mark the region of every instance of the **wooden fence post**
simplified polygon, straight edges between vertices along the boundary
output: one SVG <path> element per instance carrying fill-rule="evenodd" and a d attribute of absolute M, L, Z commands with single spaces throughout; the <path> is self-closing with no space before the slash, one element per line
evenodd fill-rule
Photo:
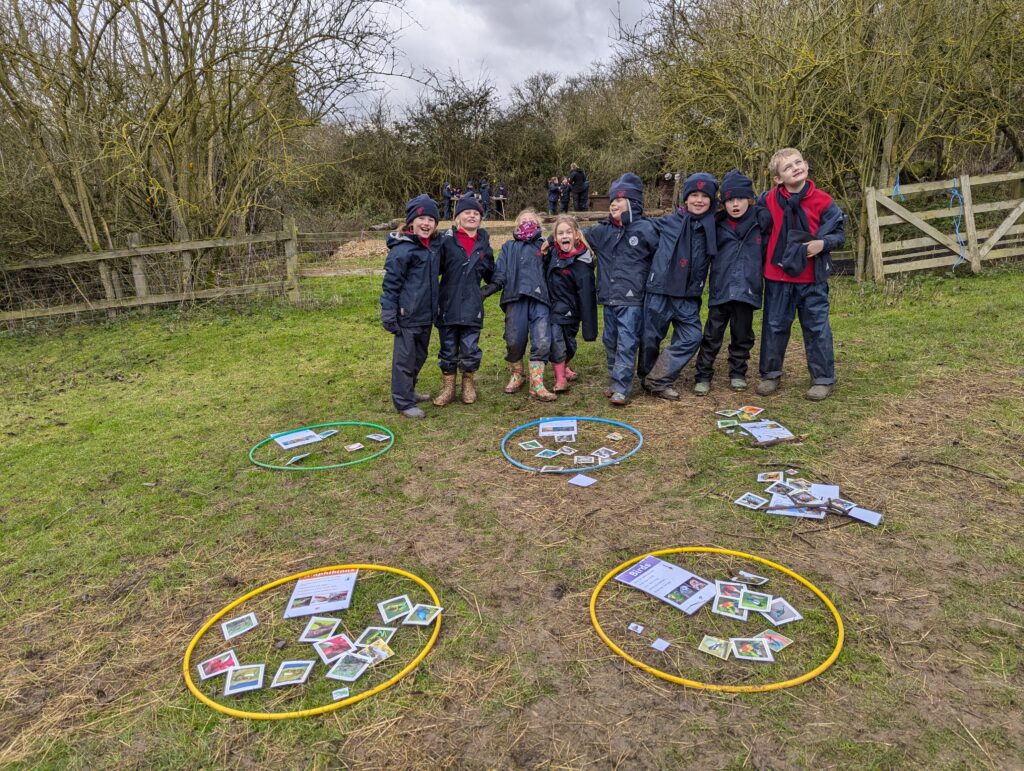
<path fill-rule="evenodd" d="M 104 291 L 107 300 L 117 300 L 110 268 L 105 260 L 98 260 L 97 265 L 100 278 Z M 116 311 L 112 308 L 107 310 L 107 318 L 112 318 L 116 315 Z"/>
<path fill-rule="evenodd" d="M 865 192 L 870 238 L 871 266 L 871 276 L 876 283 L 884 283 L 884 272 L 880 228 L 878 222 L 876 191 L 874 187 L 868 187 Z"/>
<path fill-rule="evenodd" d="M 300 285 L 300 279 L 298 267 L 298 235 L 296 222 L 294 217 L 287 217 L 284 224 L 286 236 L 284 244 L 286 267 L 286 279 L 288 287 L 288 299 L 295 304 L 301 300 Z"/>
<path fill-rule="evenodd" d="M 966 175 L 961 177 L 962 193 L 964 204 L 964 216 L 967 238 L 967 257 L 969 261 L 972 273 L 980 273 L 981 265 L 981 260 L 972 197 L 971 181 L 970 176 Z"/>
<path fill-rule="evenodd" d="M 139 256 L 135 256 L 130 258 L 134 286 L 136 297 L 140 298 L 144 298 L 148 296 L 148 284 L 145 272 L 145 262 L 143 257 Z M 134 249 L 139 248 L 141 241 L 141 235 L 137 232 L 128 233 L 128 247 Z M 143 313 L 149 313 L 151 309 L 149 306 L 142 306 Z"/>

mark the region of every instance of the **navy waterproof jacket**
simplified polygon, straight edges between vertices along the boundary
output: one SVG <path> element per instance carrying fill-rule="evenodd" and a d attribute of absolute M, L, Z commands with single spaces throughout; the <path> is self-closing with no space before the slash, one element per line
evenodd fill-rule
<path fill-rule="evenodd" d="M 427 248 L 416 236 L 402 232 L 392 232 L 387 239 L 389 251 L 384 268 L 385 272 L 380 300 L 382 310 L 396 310 L 399 324 L 403 327 L 432 326 L 437 309 L 439 289 L 438 285 L 440 240 L 435 234 Z"/>
<path fill-rule="evenodd" d="M 762 206 L 753 206 L 737 221 L 732 221 L 724 212 L 720 213 L 717 228 L 717 242 L 718 252 L 711 262 L 709 285 L 709 307 L 736 300 L 757 308 L 762 306 L 763 268 L 772 224 L 770 213 Z"/>
<path fill-rule="evenodd" d="M 543 239 L 539 232 L 534 238 L 526 242 L 513 239 L 506 241 L 502 246 L 497 259 L 492 281 L 503 288 L 499 304 L 503 306 L 521 299 L 531 299 L 550 306 L 550 300 L 546 281 L 542 251 Z"/>
<path fill-rule="evenodd" d="M 439 327 L 454 326 L 483 327 L 483 301 L 480 295 L 481 282 L 490 283 L 494 269 L 494 257 L 487 231 L 479 228 L 472 254 L 467 254 L 455 235 L 458 228 L 454 226 L 442 234 L 439 247 L 441 276 L 438 311 L 435 324 Z"/>
<path fill-rule="evenodd" d="M 546 268 L 547 282 L 550 299 L 550 323 L 565 324 L 581 323 L 584 341 L 594 341 L 597 336 L 597 309 L 595 279 L 595 267 L 592 254 L 585 248 L 581 253 L 567 257 L 560 256 L 553 240 L 548 239 L 549 245 Z"/>
<path fill-rule="evenodd" d="M 646 290 L 651 293 L 684 298 L 700 298 L 703 293 L 712 256 L 706 250 L 702 259 L 691 260 L 691 239 L 693 235 L 695 218 L 678 209 L 655 221 L 659 237 L 658 245 L 647 280 Z M 678 268 L 672 264 L 679 259 Z"/>
<path fill-rule="evenodd" d="M 610 217 L 598 224 L 587 228 L 584 234 L 597 258 L 597 288 L 598 302 L 603 305 L 616 306 L 639 306 L 643 304 L 644 289 L 650 266 L 650 261 L 658 246 L 658 234 L 653 222 L 642 215 L 642 207 L 638 202 L 630 200 L 630 210 L 624 215 L 622 227 L 617 226 Z"/>
<path fill-rule="evenodd" d="M 485 182 L 481 185 L 479 192 L 479 196 L 481 201 L 485 204 L 489 203 L 491 198 L 491 192 L 490 188 L 489 183 Z"/>
<path fill-rule="evenodd" d="M 548 200 L 549 204 L 556 203 L 559 201 L 561 194 L 561 186 L 557 183 L 549 183 L 548 188 Z"/>
<path fill-rule="evenodd" d="M 571 171 L 568 177 L 571 190 L 575 193 L 581 193 L 588 187 L 588 181 L 583 169 L 578 168 Z"/>
<path fill-rule="evenodd" d="M 568 184 L 560 184 L 560 200 L 563 206 L 567 207 L 570 200 L 571 192 L 571 186 Z"/>

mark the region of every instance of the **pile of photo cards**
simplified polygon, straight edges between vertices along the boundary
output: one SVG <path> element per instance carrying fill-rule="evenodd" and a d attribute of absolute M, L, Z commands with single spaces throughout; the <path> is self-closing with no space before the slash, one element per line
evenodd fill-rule
<path fill-rule="evenodd" d="M 320 442 L 333 436 L 338 433 L 338 429 L 328 429 L 318 432 L 311 429 L 300 429 L 302 430 L 272 434 L 271 437 L 282 449 L 289 450 L 293 448 Z M 375 442 L 388 442 L 391 438 L 387 434 L 379 433 L 372 433 L 365 437 Z M 283 464 L 287 466 L 293 465 L 312 454 L 312 452 L 306 452 L 291 457 Z M 365 445 L 359 442 L 354 442 L 343 447 L 349 453 L 365 449 Z"/>
<path fill-rule="evenodd" d="M 401 625 L 428 626 L 439 616 L 443 609 L 437 606 L 413 602 L 407 594 L 393 597 L 376 604 L 385 626 L 369 626 L 354 639 L 337 628 L 343 623 L 340 618 L 318 614 L 341 611 L 349 607 L 357 575 L 354 568 L 321 572 L 297 581 L 284 614 L 285 619 L 310 616 L 298 637 L 298 642 L 309 644 L 326 669 L 325 678 L 351 683 L 359 679 L 366 671 L 395 655 L 389 643 Z M 222 652 L 197 665 L 200 681 L 226 674 L 224 696 L 231 696 L 262 689 L 266 664 L 242 664 L 233 648 Z M 271 688 L 306 684 L 317 663 L 316 657 L 282 661 L 271 683 Z M 239 637 L 259 625 L 256 613 L 249 613 L 221 623 L 221 630 L 226 641 Z M 332 692 L 332 699 L 348 698 L 346 687 Z"/>
<path fill-rule="evenodd" d="M 827 514 L 844 515 L 876 527 L 882 520 L 882 514 L 859 507 L 851 501 L 841 498 L 839 486 L 834 485 L 816 484 L 795 476 L 786 475 L 799 473 L 794 468 L 786 471 L 761 472 L 757 476 L 757 481 L 767 485 L 764 490 L 770 499 L 751 492 L 745 493 L 734 502 L 738 505 L 755 510 L 762 510 L 771 515 L 822 520 Z"/>
<path fill-rule="evenodd" d="M 538 424 L 538 438 L 516 443 L 522 450 L 533 453 L 535 457 L 545 462 L 539 469 L 540 473 L 565 472 L 566 466 L 555 464 L 556 458 L 569 465 L 575 467 L 593 467 L 616 463 L 615 458 L 620 452 L 604 445 L 588 453 L 583 453 L 571 445 L 576 444 L 579 427 L 576 419 L 555 418 L 542 420 Z M 583 475 L 576 475 L 569 483 L 578 486 L 588 486 L 596 481 Z M 612 442 L 620 441 L 626 437 L 618 432 L 611 432 L 605 437 Z M 544 440 L 549 440 L 556 446 L 551 448 L 545 447 Z"/>
<path fill-rule="evenodd" d="M 767 578 L 744 571 L 740 571 L 728 581 L 716 580 L 714 601 L 711 608 L 712 613 L 746 623 L 751 612 L 759 614 L 777 627 L 803 619 L 802 615 L 785 599 L 750 587 L 759 587 L 769 582 Z M 775 660 L 774 655 L 793 643 L 792 639 L 772 629 L 766 629 L 752 636 L 721 638 L 705 634 L 698 646 L 699 650 L 723 660 L 733 658 L 740 661 L 771 662 Z"/>

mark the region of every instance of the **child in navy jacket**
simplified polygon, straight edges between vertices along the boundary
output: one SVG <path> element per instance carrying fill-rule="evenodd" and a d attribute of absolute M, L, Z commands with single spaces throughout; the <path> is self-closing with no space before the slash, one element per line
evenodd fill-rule
<path fill-rule="evenodd" d="M 389 252 L 385 262 L 381 298 L 381 320 L 383 328 L 394 336 L 391 385 L 393 405 L 404 417 L 421 418 L 426 415 L 416 403 L 430 400 L 430 395 L 415 392 L 418 375 L 426 359 L 430 336 L 438 301 L 438 275 L 439 271 L 438 240 L 435 233 L 439 215 L 438 205 L 427 195 L 423 194 L 410 200 L 406 207 L 406 224 L 403 230 L 390 233 L 387 242 Z"/>
<path fill-rule="evenodd" d="M 596 340 L 597 328 L 595 265 L 575 218 L 568 215 L 561 215 L 554 222 L 554 234 L 548 242 L 546 275 L 550 300 L 551 360 L 555 378 L 554 393 L 569 391 L 568 382 L 577 379 L 577 374 L 568 366 L 577 351 L 576 336 L 582 327 L 584 341 Z"/>
<path fill-rule="evenodd" d="M 783 364 L 794 316 L 799 316 L 812 387 L 804 394 L 807 399 L 818 402 L 831 395 L 836 381 L 832 332 L 829 320 L 828 278 L 832 272 L 831 252 L 845 242 L 844 214 L 828 194 L 821 190 L 809 179 L 807 163 L 798 149 L 784 148 L 774 154 L 769 165 L 776 185 L 758 200 L 771 213 L 772 229 L 764 265 L 765 289 L 760 360 L 760 382 L 756 390 L 759 395 L 766 396 L 777 391 L 783 372 Z"/>
<path fill-rule="evenodd" d="M 539 217 L 533 209 L 524 209 L 516 218 L 513 238 L 503 244 L 497 259 L 492 283 L 481 291 L 485 297 L 501 289 L 500 304 L 505 314 L 505 340 L 507 348 L 506 360 L 510 363 L 511 378 L 503 391 L 510 394 L 519 391 L 524 383 L 522 361 L 528 340 L 531 345 L 529 354 L 530 392 L 536 398 L 543 401 L 553 401 L 558 397 L 545 388 L 543 378 L 551 347 L 549 295 L 545 274 L 543 251 L 543 240 Z"/>
<path fill-rule="evenodd" d="M 477 399 L 474 378 L 483 357 L 479 344 L 483 318 L 483 301 L 480 290 L 482 281 L 485 285 L 491 280 L 494 268 L 494 258 L 487 231 L 480 228 L 483 204 L 475 198 L 463 198 L 457 204 L 454 225 L 440 239 L 440 265 L 441 279 L 436 324 L 439 330 L 440 348 L 438 359 L 443 381 L 442 391 L 432 403 L 436 406 L 445 406 L 455 398 L 457 371 L 462 370 L 461 399 L 464 404 L 473 404 Z"/>
<path fill-rule="evenodd" d="M 754 344 L 753 315 L 762 303 L 762 271 L 771 228 L 771 217 L 766 209 L 755 205 L 752 180 L 734 168 L 723 177 L 719 194 L 724 208 L 719 214 L 716 234 L 718 253 L 711 262 L 709 286 L 708 315 L 697 358 L 694 393 L 701 396 L 709 393 L 715 359 L 722 346 L 726 325 L 730 329 L 731 340 L 728 350 L 731 388 L 743 391 L 747 386 L 746 377 L 750 352 Z"/>
<path fill-rule="evenodd" d="M 614 406 L 623 406 L 628 403 L 642 333 L 644 288 L 652 257 L 658 245 L 658 237 L 655 225 L 643 215 L 643 183 L 635 174 L 627 172 L 612 184 L 609 190 L 609 217 L 604 221 L 587 229 L 584 234 L 597 259 L 597 301 L 604 306 L 604 331 L 603 338 L 609 370 L 609 384 L 606 394 Z"/>

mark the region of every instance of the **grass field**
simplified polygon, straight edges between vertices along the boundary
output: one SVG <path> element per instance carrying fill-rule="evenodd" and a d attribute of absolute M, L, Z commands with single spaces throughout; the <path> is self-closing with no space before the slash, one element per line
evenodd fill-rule
<path fill-rule="evenodd" d="M 614 413 L 604 398 L 604 355 L 598 343 L 581 345 L 579 383 L 553 406 L 504 395 L 500 311 L 489 301 L 478 405 L 428 409 L 427 421 L 398 419 L 389 402 L 390 339 L 377 325 L 378 277 L 306 281 L 302 308 L 280 301 L 155 312 L 80 325 L 21 330 L 0 337 L 0 531 L 0 763 L 17 767 L 680 768 L 1019 767 L 1024 754 L 1022 653 L 1024 634 L 1024 465 L 1024 267 L 990 267 L 979 277 L 926 277 L 880 289 L 838 279 L 832 291 L 839 385 L 834 398 L 816 405 L 801 399 L 807 380 L 798 329 L 791 344 L 783 390 L 766 400 L 730 393 L 721 369 L 708 398 L 687 394 L 676 404 L 641 397 Z M 439 642 L 415 673 L 381 695 L 327 716 L 274 722 L 242 721 L 218 715 L 187 692 L 180 669 L 186 646 L 203 623 L 231 600 L 271 580 L 314 567 L 348 563 L 387 564 L 413 572 L 437 589 L 445 609 Z M 833 599 L 846 624 L 846 644 L 835 666 L 804 686 L 766 694 L 721 694 L 691 690 L 656 679 L 611 654 L 589 623 L 587 602 L 598 580 L 622 561 L 655 549 L 689 545 L 713 546 L 759 554 L 803 574 Z M 771 571 L 769 587 L 799 606 L 806 620 L 782 629 L 797 641 L 772 666 L 719 661 L 692 651 L 703 632 L 756 633 L 768 624 L 726 622 L 703 611 L 690 619 L 638 593 L 610 585 L 597 605 L 603 626 L 630 653 L 669 672 L 710 682 L 756 684 L 794 676 L 822 661 L 834 644 L 835 628 L 823 604 L 784 575 Z M 568 487 L 565 477 L 520 472 L 500 457 L 498 442 L 516 425 L 557 413 L 623 419 L 644 433 L 642 450 L 585 490 Z M 332 421 L 364 421 L 391 427 L 397 438 L 392 450 L 370 463 L 316 473 L 273 472 L 252 466 L 246 453 L 271 432 Z M 845 497 L 886 514 L 882 528 L 770 517 L 732 504 L 743 491 L 759 491 L 755 473 L 794 466 L 808 479 L 839 484 Z M 280 617 L 288 586 L 237 609 L 258 612 L 264 625 L 236 642 L 240 655 L 268 662 L 267 685 L 279 660 L 303 653 Z M 757 450 L 715 430 L 713 410 L 758 403 L 806 441 Z M 223 703 L 278 711 L 318 706 L 331 698 L 324 684 L 218 698 L 219 678 L 203 685 Z M 350 617 L 355 633 L 373 617 L 373 602 L 418 588 L 391 576 L 361 575 Z M 737 559 L 693 555 L 678 562 L 712 579 L 764 567 Z M 402 631 L 376 682 L 414 656 L 425 635 Z M 197 648 L 207 656 L 229 647 L 214 631 Z M 422 384 L 437 389 L 436 337 Z M 647 647 L 656 634 L 674 643 L 664 655 Z M 649 627 L 643 639 L 625 630 L 632 620 Z"/>

